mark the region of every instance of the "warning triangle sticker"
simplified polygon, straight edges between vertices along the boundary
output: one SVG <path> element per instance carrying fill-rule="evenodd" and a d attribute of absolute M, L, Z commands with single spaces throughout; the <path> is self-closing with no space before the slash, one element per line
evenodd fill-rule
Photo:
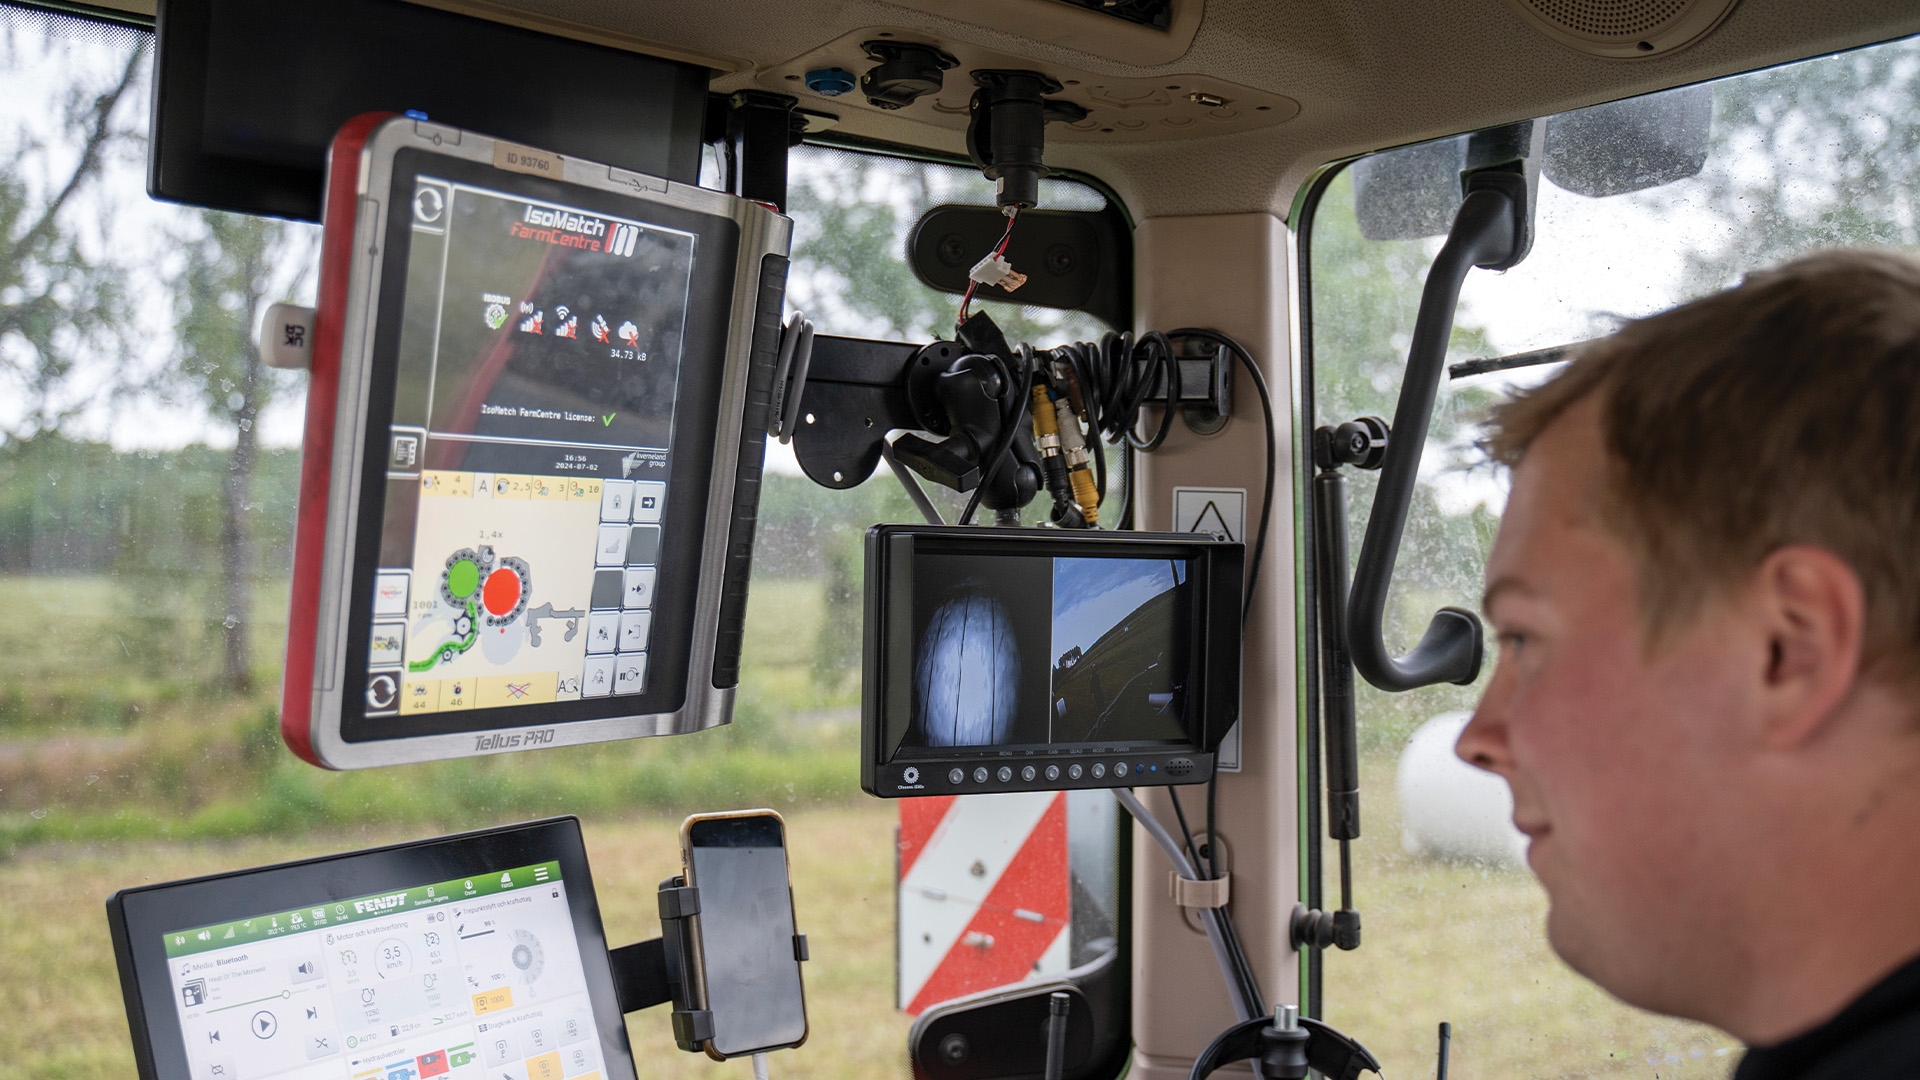
<path fill-rule="evenodd" d="M 1232 542 L 1238 539 L 1231 534 L 1222 514 L 1213 500 L 1208 501 L 1194 522 L 1186 531 L 1212 534 L 1221 539 Z"/>

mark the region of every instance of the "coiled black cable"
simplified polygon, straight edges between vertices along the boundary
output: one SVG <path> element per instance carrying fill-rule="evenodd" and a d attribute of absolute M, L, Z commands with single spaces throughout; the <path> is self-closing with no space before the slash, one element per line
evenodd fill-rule
<path fill-rule="evenodd" d="M 1158 448 L 1169 434 L 1177 404 L 1178 374 L 1173 344 L 1166 333 L 1151 330 L 1136 340 L 1131 333 L 1107 333 L 1097 342 L 1076 342 L 1048 349 L 1039 355 L 1048 371 L 1056 364 L 1065 365 L 1080 388 L 1084 418 L 1093 437 L 1087 439 L 1094 462 L 1096 488 L 1104 505 L 1108 487 L 1104 447 L 1107 443 L 1121 444 L 1124 454 L 1134 450 L 1149 452 Z M 1151 436 L 1143 439 L 1135 433 L 1141 408 L 1156 403 L 1164 407 L 1159 425 Z M 1122 483 L 1124 506 L 1112 519 L 1117 525 L 1127 520 L 1131 496 L 1130 483 Z M 1164 395 L 1150 399 L 1157 374 L 1163 378 Z"/>

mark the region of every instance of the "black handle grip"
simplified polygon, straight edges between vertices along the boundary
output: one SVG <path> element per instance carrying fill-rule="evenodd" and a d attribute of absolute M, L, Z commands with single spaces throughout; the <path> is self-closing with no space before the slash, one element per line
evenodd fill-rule
<path fill-rule="evenodd" d="M 763 259 L 752 341 L 740 451 L 735 475 L 733 521 L 726 548 L 712 680 L 715 688 L 730 688 L 737 685 L 745 613 L 771 403 L 789 261 L 783 256 L 769 254 Z"/>
<path fill-rule="evenodd" d="M 1453 226 L 1426 280 L 1379 483 L 1357 566 L 1348 607 L 1348 644 L 1356 670 L 1378 689 L 1396 692 L 1444 682 L 1467 684 L 1477 678 L 1483 654 L 1482 630 L 1478 617 L 1462 608 L 1444 608 L 1436 614 L 1418 645 L 1403 658 L 1393 658 L 1384 641 L 1384 611 L 1436 397 L 1461 286 L 1471 267 L 1498 265 L 1510 258 L 1526 227 L 1518 217 L 1525 204 L 1524 177 L 1507 171 L 1474 175 Z"/>

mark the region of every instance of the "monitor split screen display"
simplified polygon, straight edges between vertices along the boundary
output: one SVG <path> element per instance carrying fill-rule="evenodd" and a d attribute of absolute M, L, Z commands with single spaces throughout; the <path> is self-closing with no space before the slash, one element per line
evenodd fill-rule
<path fill-rule="evenodd" d="M 646 689 L 663 526 L 671 500 L 673 428 L 697 236 L 424 174 L 415 179 L 381 533 L 368 650 L 367 717 L 404 716 L 641 694 Z"/>
<path fill-rule="evenodd" d="M 912 691 L 910 716 L 898 748 L 1124 745 L 1184 742 L 1192 631 L 1192 566 L 1187 558 L 1069 557 L 924 553 L 916 556 L 913 577 Z"/>

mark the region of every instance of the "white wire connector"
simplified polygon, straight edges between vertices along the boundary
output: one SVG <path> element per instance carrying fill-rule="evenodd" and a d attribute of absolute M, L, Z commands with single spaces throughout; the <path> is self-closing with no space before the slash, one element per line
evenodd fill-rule
<path fill-rule="evenodd" d="M 1010 263 L 1001 254 L 990 254 L 974 266 L 969 273 L 970 280 L 987 285 L 998 286 L 1008 292 L 1016 290 L 1028 280 L 1026 275 L 1013 270 Z"/>

